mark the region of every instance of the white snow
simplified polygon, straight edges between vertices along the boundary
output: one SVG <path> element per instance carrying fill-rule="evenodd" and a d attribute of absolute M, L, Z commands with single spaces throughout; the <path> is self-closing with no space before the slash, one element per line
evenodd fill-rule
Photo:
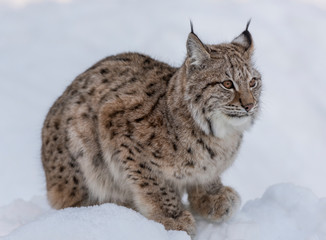
<path fill-rule="evenodd" d="M 43 203 L 39 206 L 33 201 L 28 202 L 20 200 L 14 202 L 0 210 L 0 236 L 9 233 L 13 228 L 18 228 L 3 239 L 10 240 L 16 240 L 21 239 L 30 240 L 66 240 L 77 239 L 81 240 L 94 239 L 100 240 L 105 239 L 142 240 L 168 240 L 190 240 L 190 237 L 183 231 L 165 231 L 163 225 L 147 219 L 133 210 L 111 204 L 105 204 L 100 206 L 77 208 L 71 208 L 57 211 L 44 208 Z M 247 202 L 239 213 L 230 221 L 220 224 L 208 222 L 197 216 L 198 228 L 198 233 L 195 239 L 216 240 L 276 240 L 326 240 L 326 199 L 320 199 L 308 189 L 288 184 L 279 184 L 268 188 L 261 198 Z"/>
<path fill-rule="evenodd" d="M 81 240 L 92 239 L 127 239 L 142 240 L 146 239 L 165 240 L 173 239 L 180 240 L 189 239 L 189 237 L 185 232 L 179 231 L 166 231 L 162 225 L 156 222 L 147 219 L 139 213 L 124 207 L 120 207 L 114 204 L 104 204 L 100 206 L 77 208 L 70 208 L 59 211 L 54 211 L 46 212 L 36 220 L 29 223 L 23 226 L 4 239 L 45 240 L 66 240 L 77 239 Z M 25 203 L 26 210 L 29 211 L 29 203 Z"/>
<path fill-rule="evenodd" d="M 93 208 L 56 211 L 50 210 L 45 199 L 45 181 L 40 160 L 40 135 L 42 124 L 49 107 L 76 75 L 80 73 L 105 56 L 125 51 L 135 51 L 142 52 L 177 66 L 181 64 L 186 53 L 185 42 L 190 29 L 189 18 L 193 21 L 195 31 L 204 42 L 213 43 L 231 40 L 243 30 L 248 19 L 252 18 L 250 29 L 256 45 L 255 61 L 263 75 L 264 89 L 262 114 L 253 129 L 246 134 L 239 156 L 234 165 L 223 176 L 224 183 L 234 187 L 242 197 L 244 206 L 239 214 L 231 221 L 221 225 L 209 224 L 204 221 L 199 222 L 198 239 L 297 239 L 314 240 L 325 239 L 325 200 L 320 197 L 326 197 L 325 151 L 326 141 L 326 85 L 325 74 L 326 38 L 326 2 L 322 0 L 245 0 L 204 0 L 198 1 L 182 0 L 178 1 L 122 0 L 0 0 L 0 207 L 0 236 L 22 225 L 11 237 L 25 233 L 35 233 L 57 218 L 72 222 L 71 215 L 76 216 L 76 223 L 84 216 L 83 229 L 87 229 L 87 216 L 99 211 L 111 213 L 113 218 L 119 217 L 120 208 L 108 205 Z M 164 232 L 160 225 L 149 222 L 130 210 L 123 209 L 120 213 L 140 221 L 162 238 L 188 239 L 183 233 Z M 105 223 L 112 220 L 101 214 L 96 221 Z M 305 188 L 286 185 L 270 186 L 282 182 L 290 182 Z M 65 231 L 58 220 L 58 235 Z M 99 222 L 99 234 L 104 232 L 103 227 Z M 266 191 L 261 199 L 247 202 L 262 195 Z"/>
<path fill-rule="evenodd" d="M 317 240 L 326 239 L 326 198 L 320 199 L 308 189 L 295 186 L 292 184 L 280 184 L 269 187 L 260 199 L 252 200 L 247 202 L 237 216 L 228 222 L 217 227 L 212 224 L 207 224 L 203 221 L 199 223 L 200 232 L 197 239 L 223 239 L 234 240 L 238 239 L 245 240 L 293 240 Z"/>
<path fill-rule="evenodd" d="M 43 195 L 38 197 L 34 197 L 31 201 L 27 201 L 20 199 L 15 200 L 11 203 L 5 206 L 0 207 L 0 236 L 6 235 L 15 229 L 22 225 L 32 221 L 47 211 L 51 211 L 46 199 Z"/>

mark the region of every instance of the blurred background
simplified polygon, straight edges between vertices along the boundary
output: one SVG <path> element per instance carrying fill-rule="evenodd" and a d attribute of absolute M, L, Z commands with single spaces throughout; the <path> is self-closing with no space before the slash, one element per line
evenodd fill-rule
<path fill-rule="evenodd" d="M 193 21 L 195 31 L 204 43 L 216 43 L 230 41 L 244 30 L 247 21 L 251 18 L 250 30 L 253 36 L 256 50 L 255 55 L 256 66 L 262 72 L 264 81 L 263 104 L 261 116 L 252 129 L 246 133 L 240 153 L 235 163 L 223 176 L 224 182 L 236 188 L 242 197 L 243 202 L 259 197 L 269 185 L 284 182 L 289 182 L 311 189 L 320 197 L 326 197 L 326 94 L 325 60 L 326 50 L 326 1 L 275 0 L 271 1 L 253 0 L 203 0 L 199 1 L 173 0 L 156 1 L 151 0 L 0 0 L 0 206 L 9 203 L 17 198 L 29 199 L 36 195 L 46 195 L 45 180 L 40 158 L 42 124 L 48 110 L 56 99 L 77 75 L 85 70 L 103 57 L 125 51 L 135 51 L 144 53 L 175 66 L 180 66 L 186 54 L 185 41 L 190 30 L 189 19 Z"/>

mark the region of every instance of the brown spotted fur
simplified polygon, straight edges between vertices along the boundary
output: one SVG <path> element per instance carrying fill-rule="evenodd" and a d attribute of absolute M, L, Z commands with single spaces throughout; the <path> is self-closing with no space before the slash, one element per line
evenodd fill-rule
<path fill-rule="evenodd" d="M 42 160 L 47 182 L 48 198 L 52 206 L 57 209 L 78 206 L 85 206 L 110 202 L 135 209 L 150 219 L 160 222 L 168 229 L 183 230 L 192 235 L 196 232 L 193 215 L 181 203 L 182 194 L 187 190 L 191 209 L 206 218 L 217 221 L 229 218 L 239 205 L 240 201 L 239 195 L 232 188 L 223 186 L 218 176 L 233 163 L 242 139 L 243 131 L 249 127 L 257 115 L 261 85 L 260 75 L 251 63 L 253 45 L 250 33 L 246 30 L 230 43 L 215 45 L 204 45 L 194 33 L 190 33 L 187 42 L 187 56 L 183 65 L 179 69 L 137 53 L 125 53 L 105 58 L 77 77 L 53 105 L 46 118 L 42 132 Z M 229 78 L 238 86 L 232 90 L 224 89 L 221 83 Z M 257 86 L 251 90 L 247 83 L 253 78 L 257 79 Z M 244 109 L 245 104 L 254 104 L 252 110 L 247 113 Z"/>

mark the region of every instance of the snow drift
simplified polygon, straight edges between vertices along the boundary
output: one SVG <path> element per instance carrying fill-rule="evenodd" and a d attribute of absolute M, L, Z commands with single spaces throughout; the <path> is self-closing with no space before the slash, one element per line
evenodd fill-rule
<path fill-rule="evenodd" d="M 93 239 L 102 240 L 106 239 L 141 240 L 191 240 L 185 232 L 177 231 L 166 231 L 162 225 L 147 219 L 133 210 L 111 204 L 104 204 L 100 206 L 76 208 L 70 208 L 58 211 L 49 209 L 40 198 L 29 202 L 17 201 L 0 209 L 0 234 L 4 235 L 16 228 L 12 233 L 2 239 L 9 240 L 53 240 L 69 240 L 73 239 L 84 240 Z M 216 240 L 292 240 L 326 240 L 326 199 L 319 199 L 310 190 L 290 184 L 279 184 L 268 188 L 260 199 L 248 201 L 237 215 L 230 221 L 220 224 L 205 221 L 197 216 L 197 235 L 195 239 Z M 6 210 L 10 210 L 11 214 L 7 216 Z"/>

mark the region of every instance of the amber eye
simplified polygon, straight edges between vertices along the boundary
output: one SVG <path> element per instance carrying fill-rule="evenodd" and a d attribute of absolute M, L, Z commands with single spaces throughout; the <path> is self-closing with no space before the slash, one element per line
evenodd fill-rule
<path fill-rule="evenodd" d="M 252 88 L 256 86 L 257 84 L 257 80 L 258 79 L 254 78 L 249 82 L 249 86 Z"/>
<path fill-rule="evenodd" d="M 222 83 L 225 88 L 230 89 L 234 87 L 233 84 L 234 83 L 230 80 L 225 80 L 227 81 L 223 81 L 223 83 Z"/>

